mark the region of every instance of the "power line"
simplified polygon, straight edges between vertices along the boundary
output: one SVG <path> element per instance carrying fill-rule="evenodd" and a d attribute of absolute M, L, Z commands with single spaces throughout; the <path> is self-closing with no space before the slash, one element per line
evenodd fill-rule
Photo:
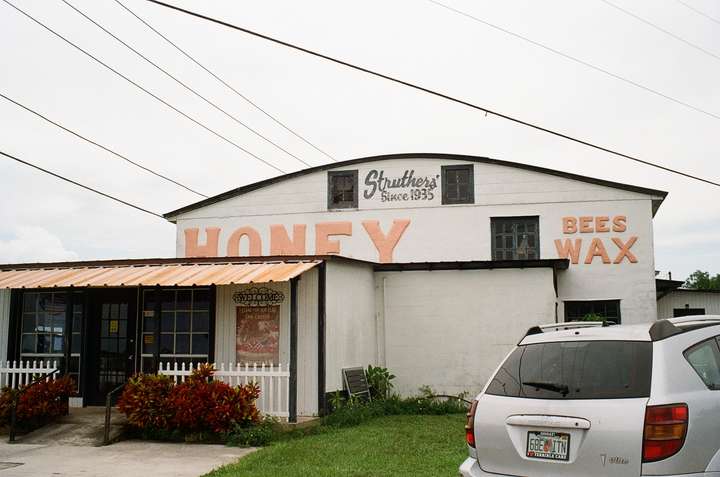
<path fill-rule="evenodd" d="M 151 211 L 95 189 L 53 172 L 9 154 L 2 151 L 0 151 L 0 155 L 50 175 L 67 182 L 95 193 L 135 209 L 160 218 L 164 220 L 166 219 L 160 214 Z"/>
<path fill-rule="evenodd" d="M 38 112 L 24 105 L 0 92 L 0 97 L 35 115 L 49 123 L 97 147 L 141 169 L 187 190 L 206 199 L 208 196 L 199 192 L 180 182 L 146 167 L 107 147 L 72 130 Z"/>
<path fill-rule="evenodd" d="M 690 109 L 716 119 L 720 119 L 720 115 L 713 113 L 680 100 L 659 91 L 646 86 L 612 72 L 566 53 L 494 24 L 468 13 L 448 5 L 435 0 L 427 0 L 429 2 L 489 27 L 547 51 L 584 66 L 626 83 Z"/>
<path fill-rule="evenodd" d="M 182 54 L 206 72 L 231 91 L 261 112 L 267 117 L 286 130 L 331 160 L 336 162 L 336 159 L 282 122 L 276 117 L 260 106 L 227 82 L 184 50 L 128 7 L 118 0 L 113 0 L 120 6 Z"/>
<path fill-rule="evenodd" d="M 698 14 L 718 24 L 720 24 L 720 20 L 714 17 L 707 14 L 700 10 L 695 8 L 688 3 L 684 1 L 680 0 L 675 0 L 679 3 Z"/>
<path fill-rule="evenodd" d="M 44 24 L 13 4 L 8 0 L 1 0 L 5 3 L 46 30 L 103 66 L 115 74 L 171 109 L 234 147 L 279 172 L 287 173 L 283 170 L 253 153 L 192 117 L 182 111 L 153 93 L 139 84 L 102 61 L 90 53 Z"/>
<path fill-rule="evenodd" d="M 443 93 L 360 66 L 275 38 L 217 19 L 156 0 L 145 0 L 151 3 L 227 27 L 270 42 L 356 70 L 377 77 L 444 99 L 470 108 L 484 112 L 533 129 L 543 132 L 598 150 L 639 163 L 709 184 L 720 187 L 720 183 L 716 182 L 673 169 L 601 146 L 597 145 L 585 140 L 579 139 L 557 131 L 495 111 Z"/>
<path fill-rule="evenodd" d="M 70 8 L 113 38 L 121 44 L 161 72 L 181 86 L 235 122 L 281 151 L 297 160 L 306 166 L 311 167 L 311 165 L 276 143 L 235 116 L 213 102 L 154 62 L 107 29 L 98 22 L 76 7 L 67 0 L 60 0 Z"/>
<path fill-rule="evenodd" d="M 684 38 L 649 21 L 607 0 L 599 0 L 604 3 L 633 18 L 665 34 L 697 50 L 717 60 L 720 60 L 720 56 L 700 46 L 689 41 Z"/>

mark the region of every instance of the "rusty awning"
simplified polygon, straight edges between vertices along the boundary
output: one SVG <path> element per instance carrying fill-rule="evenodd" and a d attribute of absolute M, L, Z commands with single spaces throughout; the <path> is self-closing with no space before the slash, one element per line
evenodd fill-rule
<path fill-rule="evenodd" d="M 176 260 L 170 263 L 146 262 L 137 259 L 131 263 L 121 263 L 93 264 L 88 262 L 58 266 L 37 264 L 26 268 L 4 269 L 0 270 L 0 289 L 75 287 L 126 287 L 149 286 L 187 286 L 222 285 L 276 282 L 288 281 L 318 265 L 323 260 L 273 261 L 234 262 L 229 261 L 193 262 L 191 259 L 184 263 Z"/>

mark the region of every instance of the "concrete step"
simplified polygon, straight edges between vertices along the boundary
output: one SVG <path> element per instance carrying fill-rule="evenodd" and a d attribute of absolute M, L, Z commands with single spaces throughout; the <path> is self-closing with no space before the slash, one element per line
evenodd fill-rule
<path fill-rule="evenodd" d="M 105 409 L 101 407 L 88 407 L 86 408 L 71 408 L 69 414 L 49 424 L 30 433 L 17 437 L 17 442 L 24 444 L 61 445 L 84 446 L 98 446 L 103 444 L 105 416 Z M 126 421 L 125 417 L 114 408 L 111 417 L 110 438 L 111 442 L 121 437 Z"/>

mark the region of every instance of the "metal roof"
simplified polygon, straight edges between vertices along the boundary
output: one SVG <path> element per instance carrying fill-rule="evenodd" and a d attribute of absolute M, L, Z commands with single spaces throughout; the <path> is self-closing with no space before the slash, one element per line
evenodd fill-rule
<path fill-rule="evenodd" d="M 74 287 L 112 287 L 222 285 L 276 282 L 288 281 L 321 263 L 322 259 L 305 261 L 267 261 L 244 263 L 227 262 L 223 263 L 172 263 L 168 264 L 148 263 L 138 263 L 131 265 L 120 264 L 47 267 L 36 267 L 0 270 L 0 289 Z"/>
<path fill-rule="evenodd" d="M 300 170 L 236 188 L 167 213 L 163 216 L 172 223 L 178 215 L 194 210 L 287 180 L 307 174 L 365 163 L 397 159 L 427 159 L 460 160 L 476 163 L 481 163 L 516 168 L 565 178 L 598 185 L 644 194 L 651 196 L 653 204 L 652 211 L 653 217 L 668 193 L 664 191 L 580 175 L 521 163 L 483 157 L 466 155 L 441 153 L 402 153 L 373 156 L 329 163 Z"/>

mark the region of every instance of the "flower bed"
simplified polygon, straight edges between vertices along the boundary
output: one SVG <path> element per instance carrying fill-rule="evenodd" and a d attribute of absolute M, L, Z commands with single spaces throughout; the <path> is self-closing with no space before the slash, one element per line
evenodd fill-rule
<path fill-rule="evenodd" d="M 196 439 L 206 440 L 210 438 L 220 439 L 231 430 L 238 426 L 245 427 L 252 426 L 260 421 L 260 414 L 255 404 L 260 392 L 258 387 L 254 383 L 233 387 L 223 382 L 211 379 L 214 372 L 212 365 L 200 365 L 184 383 L 176 384 L 169 376 L 139 374 L 130 379 L 118 402 L 118 409 L 127 416 L 129 425 L 139 431 L 141 435 L 147 438 Z"/>
<path fill-rule="evenodd" d="M 58 379 L 38 382 L 30 386 L 24 386 L 18 389 L 4 388 L 0 392 L 0 426 L 10 425 L 12 402 L 19 396 L 16 415 L 18 427 L 24 431 L 30 431 L 47 423 L 58 417 L 68 413 L 68 398 L 75 393 L 75 383 L 67 376 Z"/>

